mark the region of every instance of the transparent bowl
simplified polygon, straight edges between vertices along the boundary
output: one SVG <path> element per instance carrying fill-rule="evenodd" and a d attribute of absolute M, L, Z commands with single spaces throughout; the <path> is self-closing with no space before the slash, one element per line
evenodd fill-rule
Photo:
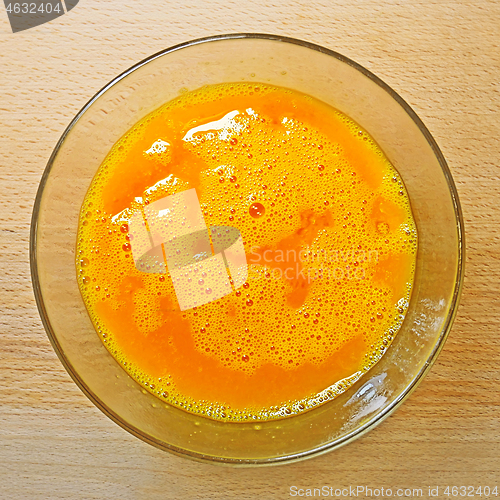
<path fill-rule="evenodd" d="M 403 99 L 373 74 L 340 54 L 316 45 L 284 37 L 255 34 L 237 34 L 199 39 L 164 50 L 141 62 L 116 78 L 94 96 L 75 117 L 57 144 L 43 175 L 34 208 L 31 231 L 30 254 L 34 291 L 42 320 L 51 342 L 61 361 L 73 379 L 94 404 L 120 426 L 148 443 L 182 456 L 208 462 L 235 465 L 263 465 L 296 461 L 329 451 L 347 443 L 371 429 L 391 413 L 420 382 L 442 348 L 456 313 L 463 279 L 464 263 L 463 221 L 456 189 L 445 161 L 436 143 L 424 125 Z M 79 211 L 92 178 L 114 143 L 140 119 L 179 94 L 181 89 L 195 89 L 205 85 L 243 80 L 261 82 L 295 89 L 324 101 L 351 117 L 370 133 L 402 176 L 408 192 L 419 235 L 416 275 L 410 306 L 403 326 L 385 355 L 360 381 L 336 399 L 306 413 L 281 420 L 255 423 L 225 423 L 190 414 L 164 403 L 146 391 L 125 372 L 105 349 L 90 320 L 77 285 L 75 267 L 75 249 Z"/>

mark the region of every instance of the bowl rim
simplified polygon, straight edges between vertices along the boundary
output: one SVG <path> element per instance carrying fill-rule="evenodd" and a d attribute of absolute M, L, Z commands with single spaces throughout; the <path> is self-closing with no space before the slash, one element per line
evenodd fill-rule
<path fill-rule="evenodd" d="M 32 284 L 37 307 L 46 333 L 58 357 L 69 375 L 91 402 L 113 421 L 128 432 L 146 442 L 162 450 L 200 462 L 240 467 L 275 465 L 295 462 L 321 455 L 338 448 L 360 437 L 378 425 L 396 410 L 401 404 L 414 391 L 433 365 L 444 345 L 456 316 L 463 285 L 465 270 L 465 233 L 463 216 L 457 190 L 447 163 L 438 145 L 425 125 L 405 100 L 388 85 L 370 71 L 342 54 L 313 43 L 280 35 L 260 33 L 233 33 L 203 37 L 184 42 L 159 51 L 135 64 L 120 74 L 99 90 L 81 109 L 75 116 L 64 131 L 51 154 L 41 178 L 34 203 L 30 228 L 29 254 Z M 189 47 L 205 43 L 238 39 L 255 39 L 286 43 L 314 50 L 332 57 L 352 67 L 367 77 L 384 90 L 400 105 L 418 127 L 430 146 L 444 174 L 453 203 L 458 241 L 458 254 L 455 284 L 448 311 L 441 333 L 424 365 L 413 380 L 395 400 L 362 426 L 337 440 L 303 452 L 266 459 L 238 459 L 217 457 L 196 452 L 168 444 L 144 433 L 124 420 L 95 395 L 80 377 L 65 354 L 58 341 L 47 314 L 38 276 L 37 249 L 37 239 L 38 221 L 44 190 L 56 157 L 68 135 L 91 105 L 108 90 L 134 71 L 162 56 Z"/>

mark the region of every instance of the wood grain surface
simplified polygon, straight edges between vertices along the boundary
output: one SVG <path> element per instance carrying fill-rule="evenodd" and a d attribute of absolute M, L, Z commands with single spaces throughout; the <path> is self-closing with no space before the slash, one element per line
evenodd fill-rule
<path fill-rule="evenodd" d="M 440 486 L 439 499 L 446 485 L 500 486 L 500 411 L 499 270 L 500 189 L 498 164 L 500 156 L 500 2 L 496 0 L 362 0 L 300 1 L 168 0 L 82 0 L 71 12 L 45 25 L 15 34 L 11 33 L 4 7 L 0 5 L 0 490 L 0 499 L 281 499 L 290 497 L 290 487 L 353 486 L 421 488 L 426 499 L 429 486 Z M 295 37 L 320 44 L 352 58 L 386 81 L 411 105 L 433 134 L 446 157 L 458 188 L 465 217 L 467 241 L 466 279 L 457 319 L 442 354 L 423 383 L 393 416 L 361 439 L 333 453 L 294 465 L 262 469 L 231 469 L 195 463 L 162 452 L 129 435 L 101 413 L 74 384 L 53 351 L 40 321 L 31 287 L 28 248 L 31 211 L 39 181 L 50 154 L 62 132 L 81 106 L 112 78 L 151 53 L 193 38 L 230 32 L 267 32 Z"/>

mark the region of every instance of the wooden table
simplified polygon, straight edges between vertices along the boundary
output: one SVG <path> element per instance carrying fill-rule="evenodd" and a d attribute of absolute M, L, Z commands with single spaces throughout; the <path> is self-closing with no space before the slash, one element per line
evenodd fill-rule
<path fill-rule="evenodd" d="M 496 0 L 409 0 L 309 1 L 259 0 L 247 1 L 83 0 L 71 12 L 47 24 L 16 34 L 11 33 L 4 7 L 0 5 L 0 267 L 0 499 L 282 499 L 290 497 L 290 487 L 352 486 L 422 488 L 426 499 L 429 486 L 440 486 L 439 499 L 446 485 L 500 486 L 500 429 L 499 253 L 500 63 L 500 3 Z M 65 127 L 85 102 L 108 81 L 138 61 L 159 50 L 196 37 L 229 32 L 265 32 L 283 34 L 321 44 L 354 59 L 387 82 L 412 106 L 438 141 L 455 179 L 464 211 L 467 236 L 467 270 L 460 310 L 445 348 L 425 381 L 399 410 L 371 433 L 338 451 L 299 464 L 263 469 L 229 469 L 190 462 L 160 451 L 129 435 L 96 409 L 71 380 L 52 350 L 39 318 L 31 287 L 28 252 L 30 215 L 37 187 L 49 156 Z"/>

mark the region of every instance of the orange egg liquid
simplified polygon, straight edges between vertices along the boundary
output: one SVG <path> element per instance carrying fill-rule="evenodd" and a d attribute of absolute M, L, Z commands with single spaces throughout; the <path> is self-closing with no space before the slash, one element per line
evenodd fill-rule
<path fill-rule="evenodd" d="M 212 86 L 185 93 L 144 118 L 113 146 L 94 178 L 81 209 L 76 262 L 78 281 L 88 312 L 107 349 L 135 380 L 163 401 L 196 414 L 227 421 L 266 420 L 298 414 L 322 404 L 345 391 L 381 358 L 402 324 L 411 294 L 417 250 L 417 233 L 406 191 L 399 175 L 370 136 L 348 117 L 314 98 L 295 91 L 262 84 L 238 83 Z M 174 270 L 166 236 L 161 239 L 146 216 L 151 207 L 190 193 L 199 201 L 200 216 L 208 228 L 233 228 L 244 251 L 238 276 L 227 252 L 223 260 L 213 232 L 203 250 L 193 250 L 192 260 Z M 158 272 L 138 264 L 139 247 L 131 227 L 137 213 L 140 231 L 148 235 L 157 252 Z M 179 222 L 168 219 L 174 213 L 165 209 L 157 211 L 160 229 Z M 218 274 L 205 266 L 213 260 L 218 266 Z M 185 279 L 187 293 L 174 285 Z M 216 276 L 215 288 L 205 282 Z"/>

